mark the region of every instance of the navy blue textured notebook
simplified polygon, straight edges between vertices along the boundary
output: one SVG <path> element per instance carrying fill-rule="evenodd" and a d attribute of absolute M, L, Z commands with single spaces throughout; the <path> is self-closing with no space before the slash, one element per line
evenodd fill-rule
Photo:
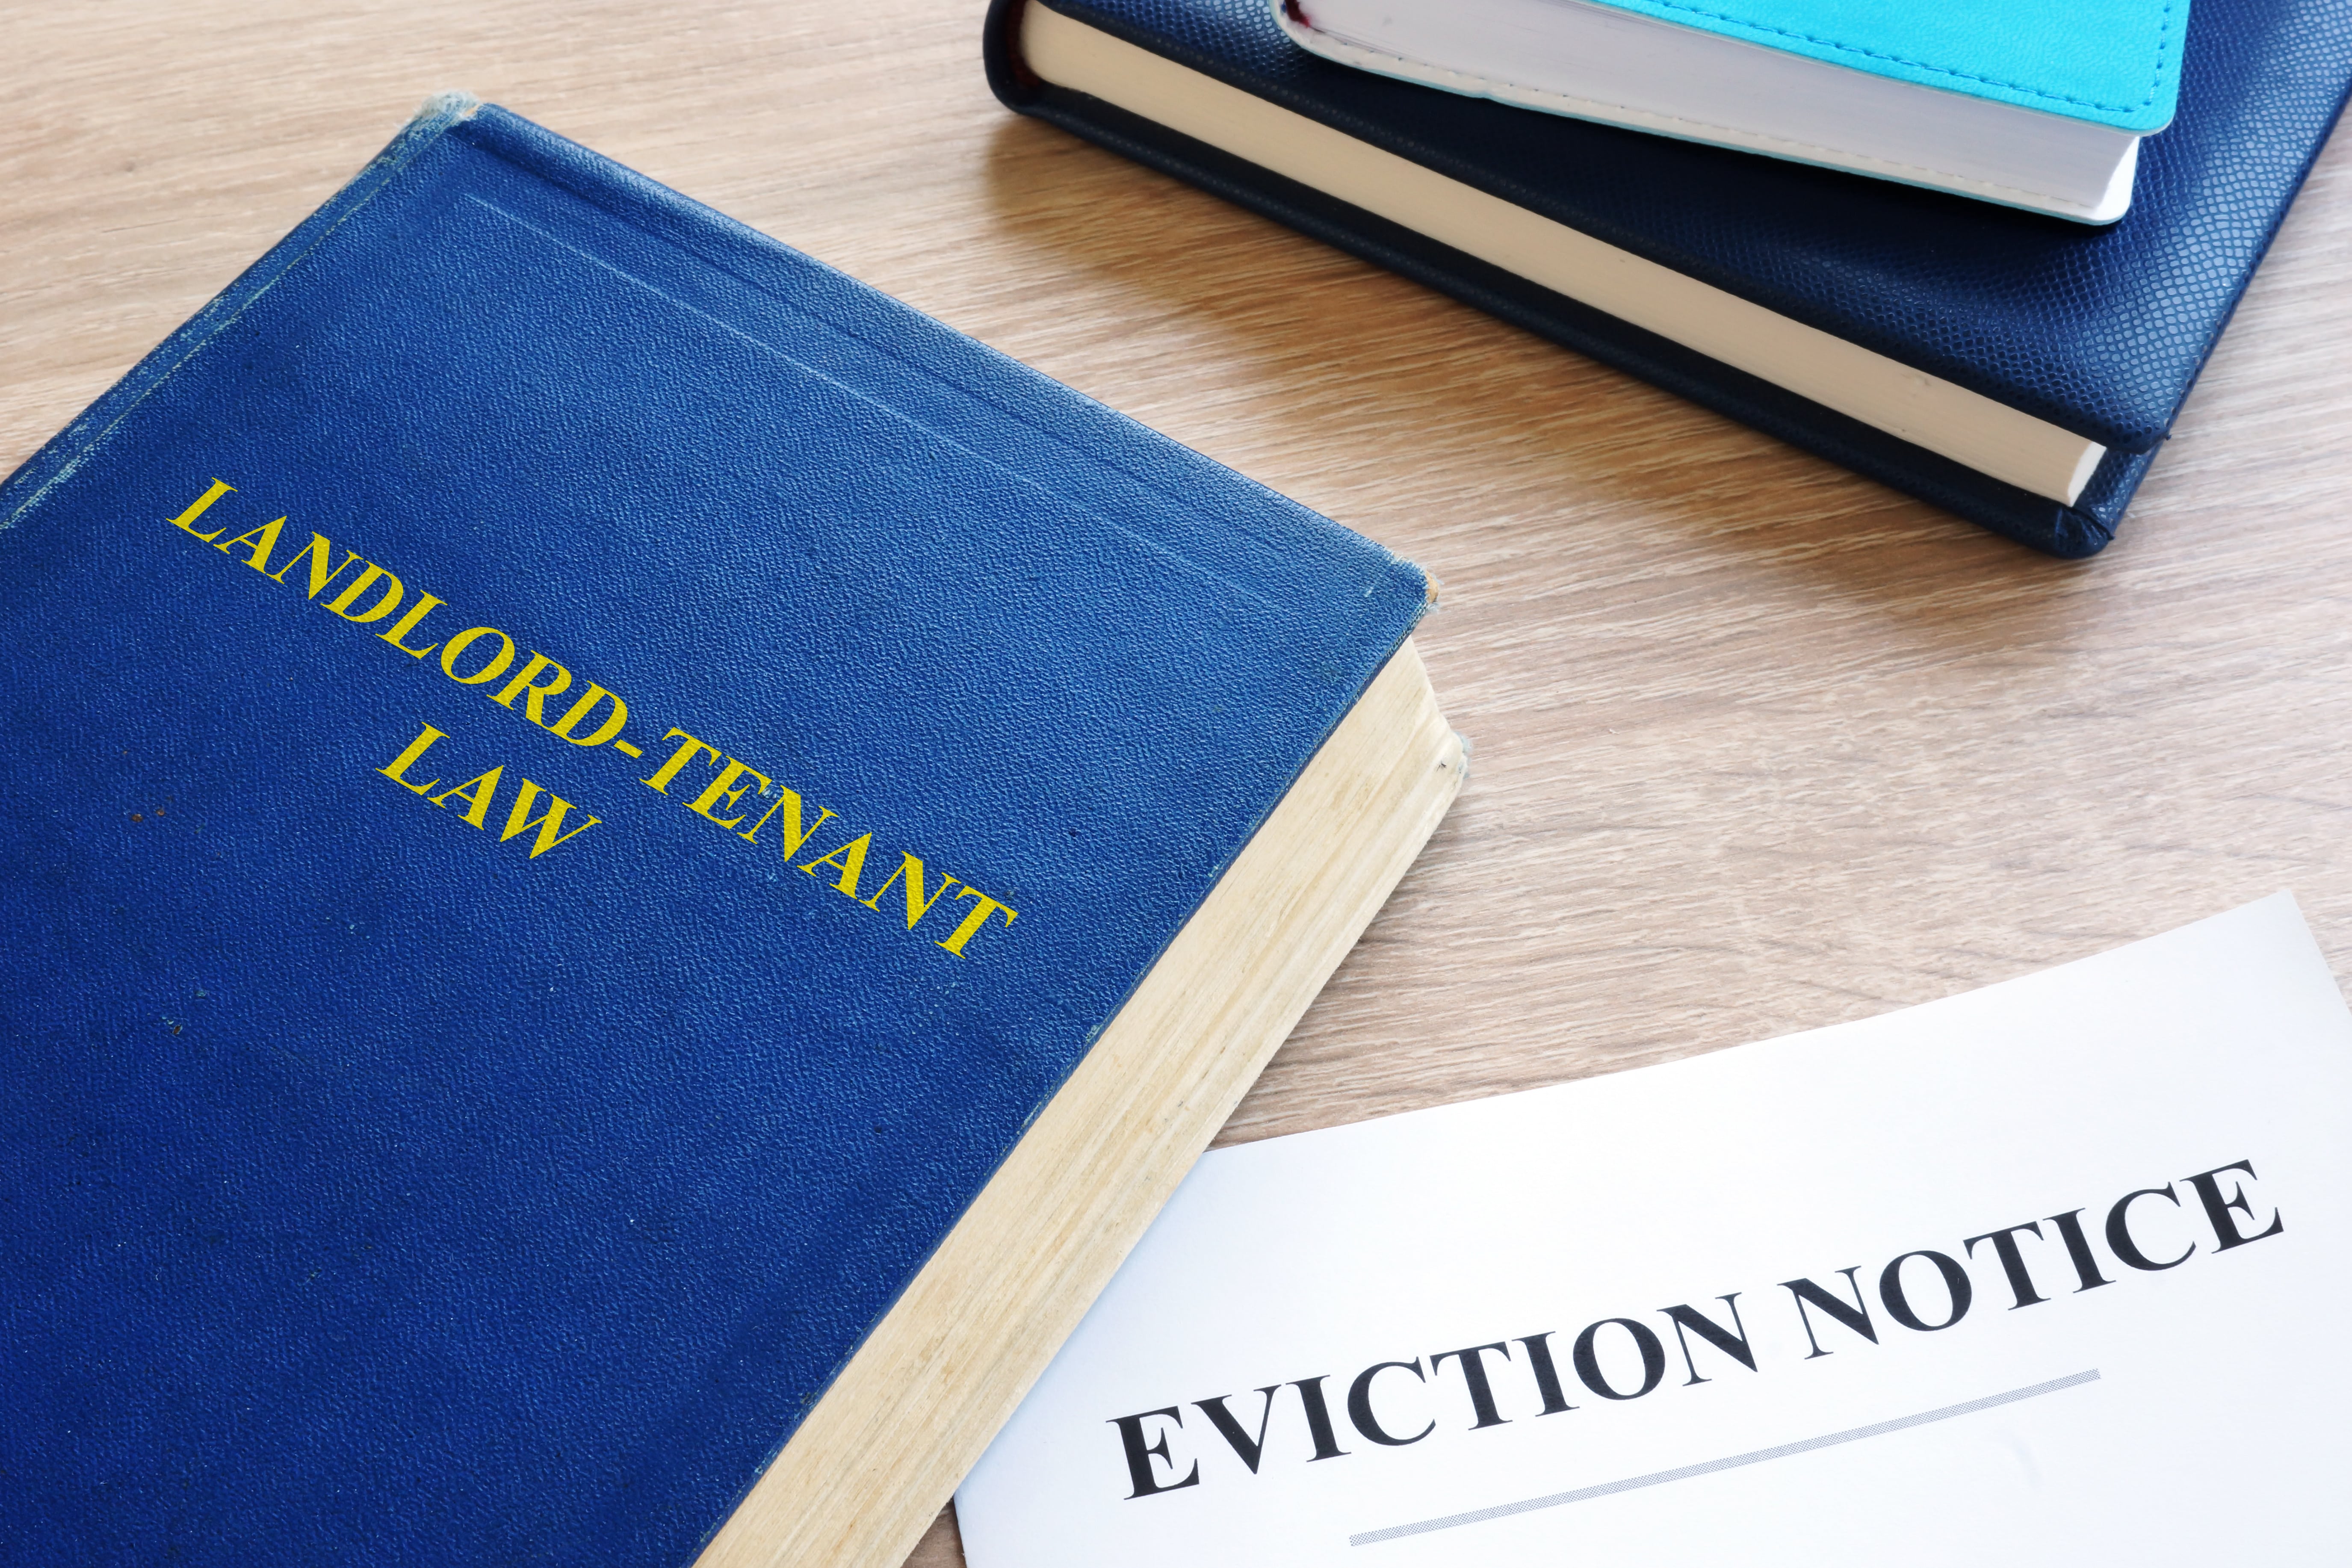
<path fill-rule="evenodd" d="M 1527 110 L 1349 68 L 1294 47 L 1258 0 L 995 0 L 985 35 L 991 81 L 1003 100 L 2017 539 L 2063 556 L 2086 555 L 2106 543 L 2339 112 L 2352 78 L 2352 12 L 2332 0 L 2200 0 L 2190 15 L 2175 122 L 2143 144 L 2136 202 L 2126 219 L 2103 230 L 1856 176 Z M 1625 295 L 1624 277 L 1640 272 L 1656 287 Z"/>
<path fill-rule="evenodd" d="M 1411 564 L 811 260 L 504 111 L 437 100 L 383 154 L 0 488 L 6 790 L 0 794 L 0 1006 L 10 1058 L 0 1137 L 0 1560 L 11 1563 L 687 1563 L 843 1380 L 995 1180 L 1013 1171 L 1174 949 L 1201 925 L 1411 653 L 1427 585 Z M 834 1536 L 794 1560 L 896 1563 L 958 1478 L 928 1444 L 961 1419 L 961 1364 L 926 1367 L 945 1399 L 883 1422 L 930 1468 L 850 1458 Z M 1071 1320 L 1142 1220 L 1074 1241 L 1079 1265 L 1011 1308 Z M 1444 804 L 1420 784 L 1417 826 L 1321 825 L 1334 847 L 1389 834 L 1375 905 Z M 1150 1189 L 1105 1121 L 1088 1182 Z M 1192 1096 L 1228 1104 L 1247 1073 L 1202 1058 Z M 1039 1224 L 1086 1194 L 1045 1156 Z M 941 1344 L 1009 1303 L 963 1300 L 931 1337 Z M 1001 1227 L 1015 1265 L 1069 1260 Z"/>

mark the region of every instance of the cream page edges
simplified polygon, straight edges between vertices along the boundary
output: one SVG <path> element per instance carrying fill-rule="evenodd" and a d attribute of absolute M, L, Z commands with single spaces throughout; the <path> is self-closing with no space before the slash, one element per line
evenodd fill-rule
<path fill-rule="evenodd" d="M 697 1561 L 697 1568 L 897 1568 L 1035 1381 L 1408 869 L 1458 792 L 1466 769 L 1464 743 L 1446 725 L 1416 648 L 1408 640 L 1383 668 L 990 1182 Z"/>
<path fill-rule="evenodd" d="M 1082 91 L 1318 190 L 2008 484 L 2071 506 L 2106 454 L 2103 445 L 1656 264 L 1125 42 L 1030 0 L 1022 20 L 1022 51 L 1030 68 L 1047 83 Z"/>

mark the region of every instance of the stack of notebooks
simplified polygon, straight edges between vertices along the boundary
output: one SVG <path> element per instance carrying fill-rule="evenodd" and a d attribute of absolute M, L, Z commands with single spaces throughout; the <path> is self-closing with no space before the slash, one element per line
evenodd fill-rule
<path fill-rule="evenodd" d="M 1914 16 L 1824 0 L 1700 8 L 1652 0 L 1481 0 L 1462 6 L 1361 0 L 995 0 L 985 35 L 990 79 L 1003 101 L 2043 551 L 2084 557 L 2108 542 L 2344 103 L 2352 78 L 2352 13 L 2320 0 L 2122 0 L 2060 9 L 1993 0 Z"/>

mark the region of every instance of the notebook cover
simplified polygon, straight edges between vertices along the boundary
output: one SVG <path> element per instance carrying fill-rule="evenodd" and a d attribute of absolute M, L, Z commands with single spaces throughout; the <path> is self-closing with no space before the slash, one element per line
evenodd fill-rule
<path fill-rule="evenodd" d="M 1734 294 L 2109 446 L 2111 454 L 2072 508 L 2005 485 L 1474 258 L 1085 95 L 1041 84 L 1019 67 L 1013 37 L 1024 0 L 994 0 L 984 45 L 992 85 L 1007 105 L 1060 125 L 1999 531 L 2063 556 L 2084 556 L 2105 545 L 2340 110 L 2352 76 L 2352 13 L 2315 0 L 2206 0 L 2191 17 L 2176 122 L 2145 144 L 2133 213 L 2098 230 L 1958 197 L 1473 100 L 1347 68 L 1292 47 L 1257 0 L 1066 0 L 1055 8 L 1140 47 Z"/>
<path fill-rule="evenodd" d="M 1966 0 L 1941 5 L 1888 5 L 1874 0 L 1720 0 L 1699 5 L 1675 0 L 1591 0 L 1597 4 L 1895 79 L 2141 133 L 2160 130 L 2173 115 L 2189 0 L 2074 0 L 2063 6 L 2034 0 Z"/>
<path fill-rule="evenodd" d="M 21 611 L 0 628 L 8 788 L 0 796 L 0 999 L 13 1080 L 0 1117 L 0 1560 L 14 1563 L 686 1563 L 808 1411 L 1423 612 L 1425 579 L 1410 564 L 818 264 L 500 110 L 444 102 L 0 488 L 0 584 Z"/>

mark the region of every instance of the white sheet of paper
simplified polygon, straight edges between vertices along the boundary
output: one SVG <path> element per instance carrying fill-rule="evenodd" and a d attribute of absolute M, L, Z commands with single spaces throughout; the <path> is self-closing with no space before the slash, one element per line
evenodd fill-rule
<path fill-rule="evenodd" d="M 2036 975 L 1881 1017 L 1632 1072 L 1228 1149 L 1205 1157 L 958 1494 L 963 1545 L 973 1568 L 1272 1564 L 1371 1568 L 1777 1564 L 2338 1564 L 2352 1555 L 2352 1017 L 2290 897 L 2284 894 L 2175 932 Z M 1495 1420 L 1484 1424 L 1461 1350 L 1475 1346 Z M 1874 1340 L 1792 1289 L 1809 1279 Z M 1664 1309 L 1704 1314 L 1727 1346 Z M 2077 1260 L 2057 1215 L 2072 1215 L 2084 1255 Z M 1210 1415 L 1220 1395 L 1238 1444 Z"/>

